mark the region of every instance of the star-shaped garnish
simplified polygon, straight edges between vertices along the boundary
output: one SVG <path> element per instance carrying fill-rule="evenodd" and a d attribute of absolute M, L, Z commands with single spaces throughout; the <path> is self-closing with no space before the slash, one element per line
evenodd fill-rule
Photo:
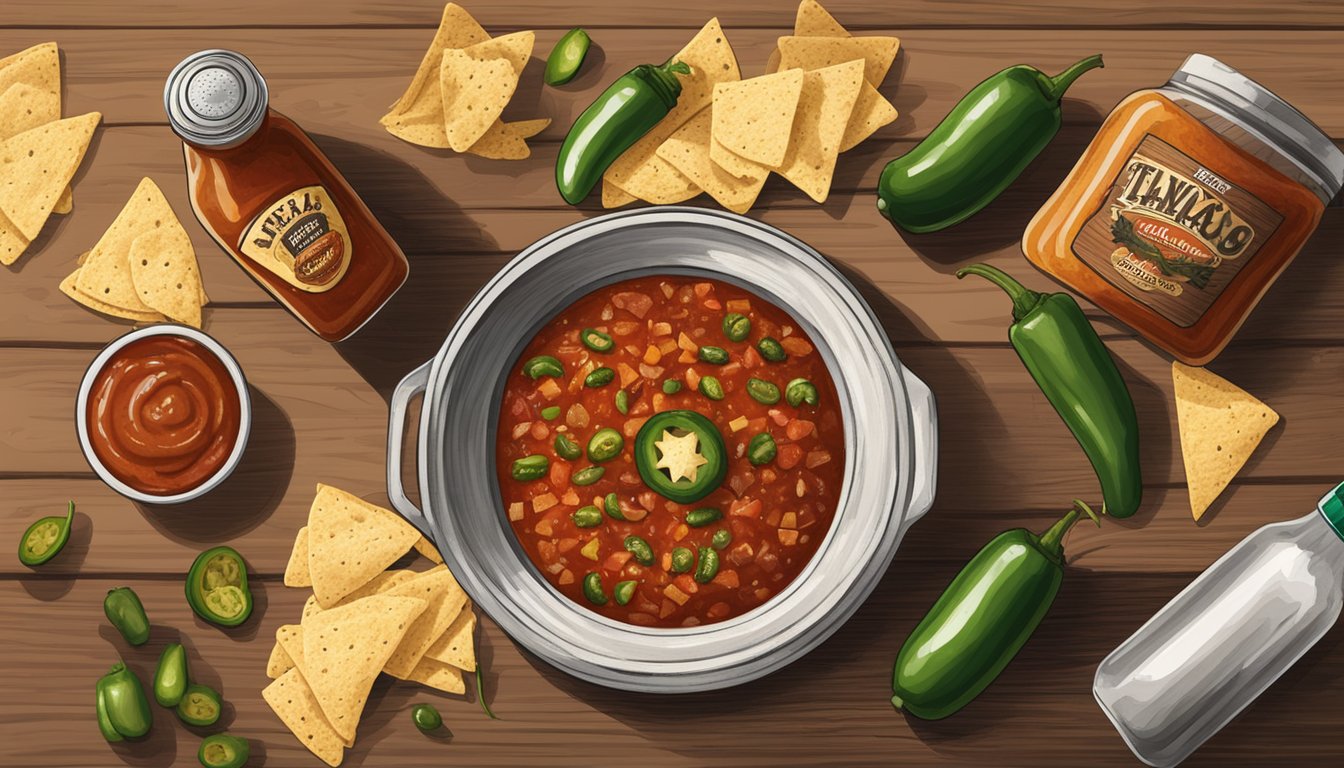
<path fill-rule="evenodd" d="M 699 437 L 694 431 L 679 437 L 670 430 L 664 430 L 661 440 L 654 443 L 660 455 L 655 468 L 668 470 L 671 481 L 675 483 L 684 478 L 694 483 L 697 477 L 699 468 L 709 462 L 699 451 Z"/>

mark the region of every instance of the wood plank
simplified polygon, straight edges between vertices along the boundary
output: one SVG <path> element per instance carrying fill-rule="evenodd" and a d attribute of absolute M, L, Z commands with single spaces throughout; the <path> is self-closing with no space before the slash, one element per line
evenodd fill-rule
<path fill-rule="evenodd" d="M 520 651 L 488 620 L 482 622 L 488 700 L 502 719 L 487 720 L 469 697 L 448 696 L 385 679 L 376 684 L 347 764 L 370 766 L 418 765 L 448 760 L 461 765 L 589 765 L 594 749 L 622 755 L 622 762 L 645 766 L 815 766 L 816 755 L 863 755 L 864 763 L 914 765 L 991 764 L 1009 766 L 1072 764 L 1084 753 L 1090 766 L 1129 766 L 1135 761 L 1092 700 L 1090 688 L 1096 664 L 1189 580 L 1183 575 L 1104 574 L 1070 569 L 1058 600 L 1037 633 L 996 683 L 955 718 L 934 723 L 909 719 L 889 707 L 890 664 L 899 644 L 959 565 L 897 561 L 873 596 L 835 636 L 805 658 L 769 678 L 740 688 L 672 698 L 612 692 L 564 675 Z M 153 703 L 154 727 L 146 741 L 108 745 L 97 736 L 89 696 L 93 683 L 120 656 L 147 682 L 164 643 L 180 640 L 188 649 L 193 677 L 220 690 L 226 701 L 224 725 L 230 732 L 252 740 L 253 754 L 269 765 L 318 766 L 259 699 L 274 628 L 297 619 L 307 590 L 289 590 L 273 581 L 254 582 L 258 608 L 250 622 L 227 634 L 192 617 L 176 580 L 30 579 L 0 581 L 0 609 L 6 617 L 7 649 L 0 666 L 13 694 L 0 699 L 0 732 L 8 759 L 23 765 L 186 765 L 192 761 L 201 734 Z M 1335 687 L 1321 683 L 1344 675 L 1338 636 L 1331 635 L 1233 724 L 1208 744 L 1187 765 L 1271 764 L 1290 753 L 1296 766 L 1332 766 L 1338 758 L 1329 742 L 1318 739 L 1332 724 Z M 129 649 L 101 615 L 100 604 L 107 589 L 125 584 L 137 589 L 154 624 L 149 644 Z M 423 737 L 408 720 L 409 707 L 428 700 L 439 707 L 453 736 L 449 745 Z M 581 751 L 556 754 L 559 741 L 582 746 Z"/>
<path fill-rule="evenodd" d="M 1069 91 L 1064 114 L 1068 124 L 1094 126 L 1120 99 L 1136 89 L 1161 86 L 1192 50 L 1221 58 L 1278 92 L 1333 136 L 1344 138 L 1344 102 L 1327 97 L 1344 77 L 1344 64 L 1334 54 L 1344 46 L 1344 30 L 1073 30 L 1065 47 L 1058 31 L 1023 29 L 967 30 L 943 29 L 908 30 L 897 26 L 872 31 L 901 37 L 902 51 L 882 90 L 903 115 L 890 130 L 901 136 L 923 137 L 976 83 L 1006 67 L 1026 62 L 1054 73 L 1090 53 L 1104 52 L 1108 67 L 1082 77 Z M 432 34 L 422 29 L 306 29 L 302 45 L 295 45 L 292 28 L 127 30 L 111 36 L 100 30 L 0 30 L 0 51 L 12 51 L 55 38 L 63 48 L 66 114 L 100 110 L 111 124 L 164 123 L 162 88 L 167 74 L 183 55 L 202 48 L 227 47 L 248 54 L 268 80 L 272 106 L 298 120 L 309 132 L 357 138 L 359 131 L 378 131 L 377 120 L 406 87 Z M 550 117 L 556 121 L 544 136 L 561 138 L 572 121 L 616 75 L 637 64 L 671 55 L 687 41 L 687 29 L 622 29 L 601 33 L 602 61 L 563 89 L 546 88 L 540 83 L 545 54 L 565 30 L 539 30 L 535 54 L 506 116 L 515 118 Z M 780 30 L 724 26 L 745 76 L 762 73 Z M 507 168 L 508 163 L 479 162 Z"/>
<path fill-rule="evenodd" d="M 805 240 L 841 266 L 883 316 L 895 342 L 1001 343 L 1009 315 L 999 290 L 983 280 L 956 281 L 950 274 L 966 262 L 985 261 L 1008 271 L 1036 290 L 1059 290 L 1058 285 L 1022 260 L 1017 237 L 1036 210 L 1058 185 L 1090 136 L 1085 129 L 1066 130 L 1038 163 L 986 211 L 961 226 L 936 234 L 912 235 L 894 230 L 872 207 L 872 190 L 884 161 L 910 145 L 903 140 L 859 149 L 843 158 L 837 188 L 825 206 L 815 206 L 780 179 L 771 180 L 763 205 L 751 215 Z M 552 145 L 543 145 L 533 159 L 518 165 L 519 177 L 482 173 L 460 158 L 434 158 L 427 174 L 417 150 L 400 144 L 387 153 L 333 138 L 319 139 L 412 260 L 412 278 L 389 310 L 403 322 L 441 327 L 516 252 L 545 234 L 598 213 L 596 200 L 577 210 L 565 206 L 518 211 L 509 203 L 547 205 L 554 193 L 549 181 Z M 105 342 L 125 327 L 96 317 L 57 291 L 57 284 L 74 268 L 76 255 L 90 248 L 113 219 L 141 175 L 155 177 L 194 240 L 207 289 L 216 307 L 244 303 L 270 307 L 270 300 L 210 239 L 191 214 L 176 143 L 158 127 L 104 129 L 78 184 L 76 210 L 70 216 L 54 217 L 32 251 L 0 277 L 8 299 L 0 304 L 0 341 Z M 1294 339 L 1336 342 L 1344 325 L 1344 272 L 1328 268 L 1335 257 L 1332 244 L 1344 237 L 1344 207 L 1328 208 L 1319 231 L 1237 335 L 1242 342 Z M 1108 339 L 1133 335 L 1126 327 L 1083 302 Z M 713 205 L 701 197 L 694 204 Z"/>
<path fill-rule="evenodd" d="M 1335 5 L 1299 0 L 1266 7 L 1197 0 L 1176 5 L 1155 0 L 1137 0 L 1123 6 L 1090 4 L 1076 0 L 1007 4 L 976 0 L 952 4 L 930 0 L 919 0 L 888 6 L 855 0 L 830 0 L 824 4 L 849 29 L 880 27 L 1034 27 L 1139 29 L 1174 26 L 1196 28 L 1240 27 L 1309 28 L 1344 25 L 1344 16 Z M 291 26 L 302 28 L 341 26 L 409 26 L 432 29 L 437 24 L 441 4 L 406 0 L 328 3 L 319 17 L 297 4 L 275 4 L 252 0 L 216 7 L 186 6 L 166 0 L 150 0 L 114 10 L 98 2 L 65 3 L 66 16 L 54 16 L 50 6 L 37 0 L 10 0 L 2 27 L 76 28 Z M 583 0 L 566 3 L 564 14 L 556 15 L 553 5 L 542 0 L 478 0 L 464 4 L 483 25 L 508 29 L 530 27 L 565 29 L 578 24 L 594 30 L 623 25 L 650 28 L 696 28 L 708 17 L 717 13 L 726 26 L 792 28 L 796 4 L 771 0 L 741 0 L 728 6 L 708 0 L 688 0 L 651 11 L 636 4 Z"/>

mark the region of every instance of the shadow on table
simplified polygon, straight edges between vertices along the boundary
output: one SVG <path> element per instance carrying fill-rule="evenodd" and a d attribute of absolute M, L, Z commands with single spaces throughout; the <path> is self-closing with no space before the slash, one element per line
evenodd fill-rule
<path fill-rule="evenodd" d="M 410 274 L 404 286 L 363 329 L 350 339 L 332 345 L 351 367 L 386 399 L 403 376 L 436 353 L 459 313 L 473 295 L 509 257 L 500 253 L 497 243 L 454 202 L 443 195 L 421 171 L 381 151 L 321 134 L 313 138 L 357 190 L 376 218 L 405 252 L 410 263 Z M 446 154 L 447 150 L 424 150 L 432 154 Z"/>
<path fill-rule="evenodd" d="M 295 434 L 287 415 L 270 397 L 254 386 L 249 386 L 252 408 L 252 429 L 247 447 L 235 472 L 217 488 L 199 499 L 172 506 L 159 506 L 136 503 L 136 508 L 157 531 L 180 543 L 203 544 L 234 538 L 255 528 L 276 509 L 288 486 L 295 460 Z"/>

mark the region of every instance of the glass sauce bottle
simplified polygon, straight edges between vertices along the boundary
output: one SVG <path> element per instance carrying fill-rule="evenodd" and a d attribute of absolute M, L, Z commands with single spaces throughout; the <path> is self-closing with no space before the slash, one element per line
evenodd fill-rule
<path fill-rule="evenodd" d="M 165 88 L 165 107 L 173 130 L 182 139 L 192 206 L 198 220 L 218 243 L 259 284 L 322 339 L 333 342 L 348 338 L 373 316 L 404 283 L 410 270 L 405 256 L 339 172 L 296 123 L 269 107 L 265 80 L 247 58 L 233 51 L 205 50 L 187 57 L 170 73 Z"/>
<path fill-rule="evenodd" d="M 1184 362 L 1199 366 L 1216 357 L 1316 228 L 1325 208 L 1344 182 L 1344 153 L 1300 112 L 1261 85 L 1209 56 L 1192 54 L 1164 87 L 1133 92 L 1114 108 L 1070 174 L 1028 225 L 1021 244 L 1025 255 L 1033 263 Z"/>

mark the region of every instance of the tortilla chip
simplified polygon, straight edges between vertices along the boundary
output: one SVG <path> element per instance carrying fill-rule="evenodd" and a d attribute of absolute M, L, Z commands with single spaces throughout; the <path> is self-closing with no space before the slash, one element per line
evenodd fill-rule
<path fill-rule="evenodd" d="M 433 659 L 468 672 L 474 672 L 476 668 L 476 658 L 474 644 L 474 634 L 477 620 L 469 600 L 463 607 L 457 618 L 429 648 L 425 654 L 425 659 Z"/>
<path fill-rule="evenodd" d="M 552 121 L 548 118 L 506 123 L 498 119 L 491 128 L 467 150 L 468 153 L 490 159 L 518 160 L 528 158 L 531 153 L 530 147 L 525 140 L 544 130 Z"/>
<path fill-rule="evenodd" d="M 658 150 L 658 156 L 671 164 L 698 187 L 706 192 L 725 208 L 740 214 L 748 211 L 759 195 L 768 174 L 761 173 L 757 178 L 744 180 L 728 172 L 712 161 L 710 155 L 712 109 L 707 108 L 672 135 Z"/>
<path fill-rule="evenodd" d="M 863 82 L 858 97 L 840 145 L 841 153 L 850 150 L 869 137 L 880 128 L 896 120 L 898 113 L 894 106 L 869 83 Z"/>
<path fill-rule="evenodd" d="M 604 179 L 602 183 L 601 201 L 604 208 L 612 208 L 621 207 L 630 203 L 634 202 L 638 199 L 621 189 L 609 181 Z"/>
<path fill-rule="evenodd" d="M 864 79 L 873 86 L 881 85 L 899 50 L 899 38 L 879 36 L 853 37 L 817 37 L 785 36 L 779 38 L 780 68 L 820 69 L 859 59 L 864 60 Z"/>
<path fill-rule="evenodd" d="M 1277 413 L 1252 395 L 1206 369 L 1191 367 L 1174 361 L 1172 372 L 1181 446 L 1193 518 L 1198 521 L 1240 470 L 1270 429 L 1280 420 Z"/>
<path fill-rule="evenodd" d="M 506 59 L 477 59 L 461 50 L 450 49 L 444 52 L 440 80 L 445 119 L 445 132 L 450 149 L 463 153 L 480 139 L 501 114 L 516 89 L 518 78 L 511 64 Z"/>
<path fill-rule="evenodd" d="M 416 541 L 413 546 L 417 553 L 437 564 L 443 564 L 444 561 L 437 548 L 422 535 Z"/>
<path fill-rule="evenodd" d="M 769 169 L 739 156 L 732 152 L 719 142 L 715 141 L 711 134 L 710 151 L 711 160 L 726 171 L 742 179 L 763 179 L 769 174 Z"/>
<path fill-rule="evenodd" d="M 827 11 L 815 0 L 803 0 L 799 4 L 795 20 L 794 33 L 797 36 L 824 37 L 849 37 L 850 33 Z"/>
<path fill-rule="evenodd" d="M 81 269 L 77 269 L 65 278 L 59 285 L 59 289 L 71 299 L 89 309 L 114 317 L 142 323 L 164 322 L 168 319 L 156 311 L 149 310 L 143 311 L 131 310 L 116 306 L 87 295 L 78 289 L 77 284 Z"/>
<path fill-rule="evenodd" d="M 283 580 L 284 586 L 300 588 L 313 586 L 308 569 L 309 547 L 307 526 L 303 526 L 298 531 L 295 537 L 293 548 L 285 569 Z"/>
<path fill-rule="evenodd" d="M 415 598 L 374 595 L 353 603 L 317 613 L 303 623 L 303 675 L 335 732 L 343 739 L 353 739 L 372 684 L 392 653 L 414 621 L 426 608 L 426 602 Z"/>
<path fill-rule="evenodd" d="M 22 82 L 15 82 L 0 92 L 0 140 L 4 140 L 33 128 L 59 119 L 60 109 L 59 91 L 50 91 Z"/>
<path fill-rule="evenodd" d="M 333 768 L 342 764 L 344 742 L 325 718 L 313 691 L 295 667 L 282 674 L 262 691 L 263 698 L 284 724 L 298 739 L 303 746 Z"/>
<path fill-rule="evenodd" d="M 831 67 L 807 72 L 795 122 L 793 137 L 784 163 L 775 170 L 817 202 L 824 202 L 828 195 L 841 142 L 863 81 L 863 63 L 857 60 Z"/>
<path fill-rule="evenodd" d="M 13 264 L 23 253 L 31 241 L 0 211 L 0 263 L 7 266 Z"/>
<path fill-rule="evenodd" d="M 38 121 L 10 133 L 3 135 L 3 126 L 0 126 L 0 138 L 4 138 L 32 127 L 59 119 L 60 77 L 60 63 L 58 47 L 55 41 L 36 45 L 0 60 L 0 94 L 6 93 L 14 84 L 24 84 L 55 98 L 55 110 L 30 116 Z"/>
<path fill-rule="evenodd" d="M 323 607 L 329 608 L 384 570 L 408 551 L 420 534 L 417 530 L 393 512 L 380 508 L 339 489 L 319 484 L 309 517 L 309 570 L 316 598 Z"/>
<path fill-rule="evenodd" d="M 279 633 L 287 628 L 283 626 L 277 629 L 277 640 L 268 659 L 266 674 L 268 678 L 275 679 L 296 666 L 295 662 L 282 644 L 279 638 Z"/>
<path fill-rule="evenodd" d="M 406 141 L 423 146 L 446 148 L 448 144 L 444 128 L 444 113 L 439 81 L 442 55 L 445 50 L 465 48 L 491 39 L 488 34 L 466 10 L 454 3 L 445 6 L 438 29 L 407 89 L 379 122 L 391 133 Z"/>
<path fill-rule="evenodd" d="M 382 669 L 390 675 L 404 679 L 408 677 L 430 647 L 447 629 L 459 615 L 467 599 L 464 592 L 446 567 L 439 566 L 407 582 L 382 592 L 386 596 L 417 598 L 426 601 L 426 609 L 406 630 L 405 635 Z"/>
<path fill-rule="evenodd" d="M 741 79 L 737 61 L 717 18 L 712 18 L 683 49 L 670 59 L 682 62 L 693 68 L 691 75 L 678 75 L 682 89 L 676 105 L 662 120 L 618 158 L 605 172 L 603 178 L 630 195 L 654 203 L 674 203 L 693 198 L 699 191 L 689 180 L 656 154 L 659 146 L 678 129 L 712 101 L 713 88 L 717 83 Z"/>
<path fill-rule="evenodd" d="M 310 595 L 305 602 L 301 615 L 301 621 L 306 621 L 312 616 L 324 610 L 314 595 Z"/>
<path fill-rule="evenodd" d="M 14 226 L 30 241 L 37 237 L 61 193 L 67 186 L 81 163 L 95 128 L 102 116 L 96 111 L 87 114 L 44 124 L 15 135 L 0 144 L 0 209 Z"/>
<path fill-rule="evenodd" d="M 137 312 L 149 312 L 155 310 L 143 302 L 132 278 L 130 263 L 130 254 L 135 237 L 165 222 L 176 221 L 176 217 L 161 191 L 151 178 L 145 177 L 140 182 L 119 214 L 93 247 L 81 268 L 77 287 L 84 294 L 109 304 Z"/>
<path fill-rule="evenodd" d="M 777 166 L 782 163 L 788 147 L 804 78 L 802 69 L 791 69 L 779 73 L 743 80 L 715 84 L 712 100 L 712 133 L 715 139 L 738 156 L 766 166 Z M 688 174 L 694 181 L 696 176 Z"/>
<path fill-rule="evenodd" d="M 421 684 L 434 689 L 455 694 L 465 694 L 465 688 L 463 670 L 431 658 L 423 658 L 410 673 L 404 679 Z"/>
<path fill-rule="evenodd" d="M 200 302 L 202 286 L 195 253 L 190 236 L 174 216 L 156 221 L 133 241 L 128 257 L 132 281 L 140 299 L 145 305 L 181 323 L 200 329 L 202 319 Z"/>

